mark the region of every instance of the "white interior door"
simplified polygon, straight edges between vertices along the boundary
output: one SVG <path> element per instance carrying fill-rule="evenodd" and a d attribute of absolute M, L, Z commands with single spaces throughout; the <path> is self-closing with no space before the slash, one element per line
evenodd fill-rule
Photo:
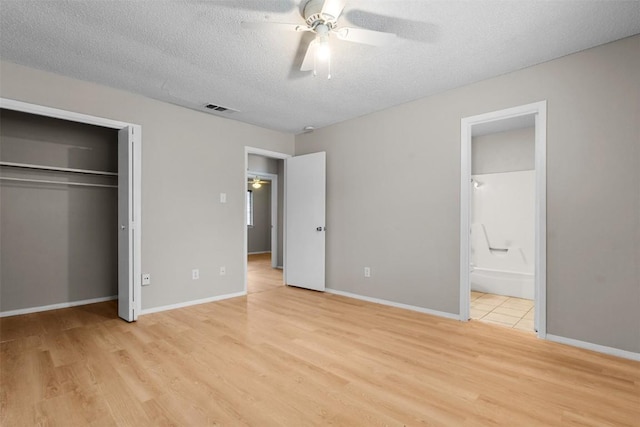
<path fill-rule="evenodd" d="M 325 174 L 326 158 L 326 152 L 309 154 L 285 159 L 285 254 L 284 267 L 286 284 L 303 288 L 321 291 L 325 290 L 325 202 L 326 178 Z"/>
<path fill-rule="evenodd" d="M 134 172 L 133 167 L 134 145 L 133 136 L 134 128 L 130 126 L 120 130 L 118 134 L 118 233 L 118 316 L 130 322 L 137 319 L 137 314 L 135 308 L 135 286 L 134 257 L 135 231 L 133 193 L 133 180 Z"/>

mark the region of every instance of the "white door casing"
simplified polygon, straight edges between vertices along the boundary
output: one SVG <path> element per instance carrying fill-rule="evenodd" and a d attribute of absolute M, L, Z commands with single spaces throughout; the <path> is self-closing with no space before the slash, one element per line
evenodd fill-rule
<path fill-rule="evenodd" d="M 530 115 L 535 116 L 535 177 L 536 183 L 535 200 L 535 327 L 539 338 L 546 338 L 546 129 L 547 107 L 546 100 L 534 103 L 482 114 L 461 119 L 461 154 L 460 245 L 460 320 L 465 321 L 469 320 L 470 304 L 470 243 L 471 155 L 472 131 L 474 126 L 497 121 Z"/>
<path fill-rule="evenodd" d="M 324 291 L 325 287 L 325 216 L 326 194 L 326 152 L 320 152 L 285 159 L 285 252 L 284 256 L 285 284 L 313 290 Z"/>
<path fill-rule="evenodd" d="M 247 182 L 254 177 L 259 177 L 262 179 L 267 179 L 271 181 L 270 185 L 270 203 L 271 207 L 270 216 L 271 264 L 273 268 L 277 268 L 278 249 L 278 235 L 279 231 L 278 226 L 278 175 L 272 173 L 248 170 L 247 171 Z"/>

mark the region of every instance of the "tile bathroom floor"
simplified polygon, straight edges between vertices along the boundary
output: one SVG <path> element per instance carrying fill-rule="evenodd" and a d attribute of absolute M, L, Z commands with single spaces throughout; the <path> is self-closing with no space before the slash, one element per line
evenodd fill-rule
<path fill-rule="evenodd" d="M 471 294 L 471 305 L 470 309 L 471 319 L 492 323 L 508 327 L 526 331 L 534 332 L 534 301 L 532 300 L 472 291 Z"/>

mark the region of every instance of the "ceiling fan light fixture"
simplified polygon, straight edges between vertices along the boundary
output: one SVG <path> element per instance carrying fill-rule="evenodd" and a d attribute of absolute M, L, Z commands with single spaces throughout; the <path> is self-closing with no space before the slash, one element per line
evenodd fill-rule
<path fill-rule="evenodd" d="M 308 46 L 300 67 L 301 71 L 313 71 L 313 76 L 320 74 L 327 75 L 327 79 L 331 79 L 331 63 L 330 34 L 334 34 L 334 41 L 341 40 L 375 46 L 389 46 L 396 38 L 396 34 L 355 27 L 338 27 L 338 21 L 343 12 L 347 0 L 304 0 L 304 6 L 302 14 L 306 25 L 291 23 L 276 23 L 266 22 L 258 23 L 242 23 L 244 27 L 249 28 L 265 27 L 276 28 L 289 31 L 314 33 L 316 37 Z"/>
<path fill-rule="evenodd" d="M 319 37 L 318 44 L 316 52 L 316 59 L 320 61 L 329 61 L 331 53 L 329 43 L 328 36 Z"/>
<path fill-rule="evenodd" d="M 251 183 L 252 188 L 256 189 L 261 188 L 262 184 L 260 182 L 260 177 L 255 175 L 252 181 L 252 185 Z"/>
<path fill-rule="evenodd" d="M 327 79 L 331 79 L 331 71 L 330 67 L 331 63 L 331 54 L 329 42 L 329 36 L 330 28 L 326 23 L 322 23 L 317 25 L 315 30 L 317 34 L 315 41 L 314 70 L 313 75 L 317 76 L 320 67 L 326 67 L 327 71 Z"/>

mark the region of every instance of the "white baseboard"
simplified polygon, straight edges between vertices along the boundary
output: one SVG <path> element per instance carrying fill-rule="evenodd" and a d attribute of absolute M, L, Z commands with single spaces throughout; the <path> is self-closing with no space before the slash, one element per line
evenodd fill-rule
<path fill-rule="evenodd" d="M 546 334 L 546 339 L 550 341 L 586 349 L 593 351 L 636 361 L 640 361 L 640 353 L 637 353 L 629 351 L 587 342 L 563 337 L 550 334 Z M 459 315 L 450 313 L 433 310 L 401 303 L 375 298 L 369 297 L 329 288 L 325 288 L 325 292 L 347 297 L 390 306 L 419 312 L 451 319 L 459 320 Z"/>
<path fill-rule="evenodd" d="M 369 297 L 329 288 L 325 288 L 325 292 L 370 302 L 419 312 L 450 319 L 459 320 L 459 315 L 425 308 L 401 303 L 381 299 Z"/>
<path fill-rule="evenodd" d="M 284 270 L 282 269 L 284 269 L 283 266 L 277 266 L 276 269 Z"/>
<path fill-rule="evenodd" d="M 247 295 L 246 291 L 236 292 L 238 293 L 226 294 L 207 298 L 178 303 L 169 305 L 150 308 L 141 310 L 141 315 L 144 315 L 164 311 L 170 310 L 201 304 L 223 300 Z"/>
<path fill-rule="evenodd" d="M 72 307 L 76 306 L 92 304 L 102 302 L 114 300 L 118 298 L 117 294 L 116 296 L 112 296 L 89 299 L 55 304 L 45 306 L 33 307 L 8 311 L 0 312 L 0 317 L 6 317 L 27 314 L 39 312 L 59 309 Z"/>
<path fill-rule="evenodd" d="M 256 252 L 248 252 L 248 255 L 252 255 L 263 254 L 271 253 L 271 251 L 258 251 Z"/>
<path fill-rule="evenodd" d="M 640 353 L 637 353 L 625 350 L 615 348 L 587 342 L 550 334 L 546 334 L 546 339 L 550 341 L 586 349 L 597 352 L 637 361 L 640 361 Z"/>

